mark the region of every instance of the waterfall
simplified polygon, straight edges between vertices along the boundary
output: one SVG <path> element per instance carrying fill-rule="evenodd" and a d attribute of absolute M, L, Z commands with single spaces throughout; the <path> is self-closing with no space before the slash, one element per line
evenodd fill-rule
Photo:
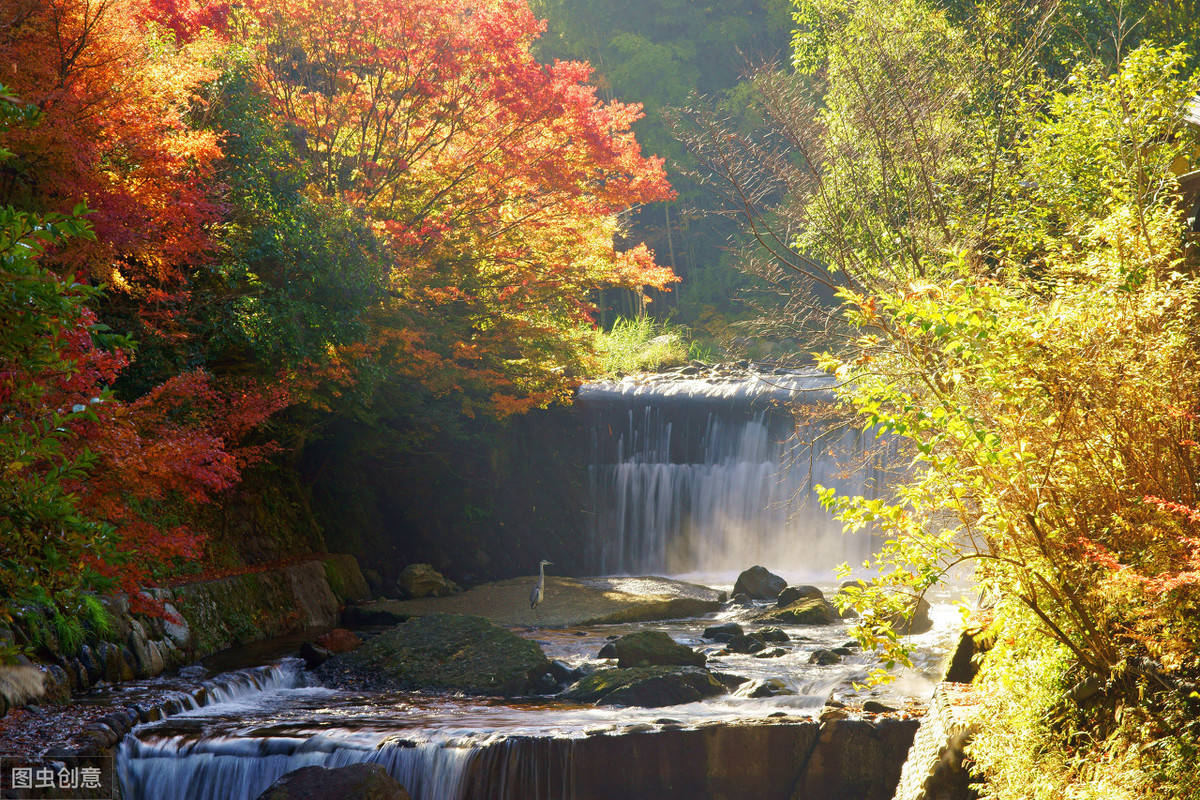
<path fill-rule="evenodd" d="M 804 413 L 829 408 L 831 378 L 816 370 L 782 372 L 701 377 L 660 377 L 585 385 L 577 398 L 591 428 L 591 456 L 589 468 L 590 568 L 595 574 L 734 573 L 755 563 L 794 575 L 824 574 L 845 560 L 855 565 L 871 552 L 867 535 L 843 535 L 840 525 L 817 504 L 812 485 L 834 486 L 845 493 L 870 495 L 880 473 L 866 450 L 876 439 L 856 429 L 837 430 L 830 422 L 803 421 Z"/>
<path fill-rule="evenodd" d="M 122 797 L 131 800 L 254 800 L 283 774 L 308 766 L 339 767 L 357 763 L 378 763 L 408 789 L 414 800 L 460 800 L 463 796 L 469 765 L 481 749 L 472 742 L 439 741 L 415 743 L 406 741 L 387 742 L 377 747 L 373 742 L 348 740 L 314 733 L 306 738 L 282 736 L 207 738 L 168 737 L 146 741 L 130 736 L 125 739 L 118 754 Z"/>

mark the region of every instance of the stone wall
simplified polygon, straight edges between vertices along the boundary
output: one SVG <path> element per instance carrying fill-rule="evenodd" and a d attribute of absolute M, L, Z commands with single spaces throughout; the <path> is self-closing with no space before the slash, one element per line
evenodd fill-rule
<path fill-rule="evenodd" d="M 228 648 L 297 631 L 334 627 L 343 604 L 368 598 L 367 587 L 353 555 L 331 555 L 270 570 L 152 590 L 149 594 L 163 605 L 165 616 L 150 616 L 131 613 L 128 596 L 114 595 L 103 599 L 113 618 L 112 631 L 103 638 L 92 638 L 74 652 L 62 652 L 62 645 L 55 641 L 42 651 L 45 700 L 64 703 L 73 691 L 83 690 L 101 681 L 114 682 L 151 677 Z"/>

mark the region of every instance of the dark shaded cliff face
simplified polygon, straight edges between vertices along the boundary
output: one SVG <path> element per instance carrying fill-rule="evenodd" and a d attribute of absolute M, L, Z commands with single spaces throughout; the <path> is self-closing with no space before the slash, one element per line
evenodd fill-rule
<path fill-rule="evenodd" d="M 435 436 L 420 447 L 388 446 L 348 426 L 331 432 L 305 454 L 304 471 L 312 490 L 314 512 L 331 551 L 352 552 L 390 588 L 396 574 L 408 563 L 428 562 L 457 581 L 468 583 L 532 574 L 541 558 L 553 561 L 552 573 L 567 575 L 735 572 L 755 563 L 798 574 L 828 571 L 843 561 L 857 562 L 870 551 L 865 537 L 848 537 L 816 503 L 810 487 L 815 483 L 868 495 L 879 476 L 861 435 L 829 417 L 829 377 L 814 371 L 777 374 L 714 369 L 708 374 L 651 376 L 584 385 L 574 404 L 514 417 L 503 424 L 474 422 L 453 438 Z"/>
<path fill-rule="evenodd" d="M 353 429 L 334 431 L 305 454 L 304 470 L 312 489 L 313 508 L 331 550 L 355 553 L 365 570 L 379 572 L 388 590 L 405 564 L 427 562 L 458 582 L 471 583 L 533 573 L 540 558 L 550 559 L 559 574 L 583 574 L 585 566 L 582 544 L 586 536 L 585 515 L 586 438 L 574 409 L 559 407 L 512 418 L 504 424 L 474 424 L 456 437 L 434 437 L 415 450 L 397 444 L 393 449 L 364 439 Z"/>

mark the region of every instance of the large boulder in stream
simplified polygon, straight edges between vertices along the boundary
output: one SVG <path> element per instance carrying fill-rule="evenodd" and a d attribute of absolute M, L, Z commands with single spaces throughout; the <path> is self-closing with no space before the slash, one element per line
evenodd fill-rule
<path fill-rule="evenodd" d="M 781 591 L 776 600 L 777 607 L 784 607 L 803 599 L 826 599 L 823 593 L 818 587 L 809 585 L 801 585 L 797 586 L 790 586 Z"/>
<path fill-rule="evenodd" d="M 398 619 L 438 613 L 480 615 L 504 626 L 568 627 L 580 625 L 623 623 L 701 616 L 719 608 L 722 602 L 720 593 L 705 586 L 659 577 L 619 577 L 575 578 L 545 575 L 544 601 L 534 610 L 529 607 L 530 590 L 539 578 L 531 576 L 483 584 L 465 592 L 446 597 L 430 597 L 405 601 L 385 600 L 355 606 L 356 614 L 363 617 L 394 618 Z"/>
<path fill-rule="evenodd" d="M 389 775 L 383 767 L 377 764 L 360 763 L 336 768 L 310 766 L 295 770 L 284 775 L 258 796 L 257 800 L 410 800 L 410 795 L 402 785 Z"/>
<path fill-rule="evenodd" d="M 457 691 L 476 695 L 516 696 L 534 693 L 546 683 L 543 676 L 551 672 L 551 664 L 538 645 L 490 622 L 482 617 L 448 614 L 434 614 L 414 618 L 371 639 L 354 651 L 338 655 L 321 665 L 320 674 L 337 684 L 369 687 Z"/>
<path fill-rule="evenodd" d="M 396 586 L 397 590 L 403 598 L 410 599 L 449 596 L 459 591 L 459 587 L 452 581 L 446 578 L 429 564 L 410 564 L 403 569 L 397 579 Z"/>
<path fill-rule="evenodd" d="M 612 642 L 618 663 L 621 668 L 645 666 L 704 666 L 707 659 L 705 655 L 673 641 L 669 635 L 658 631 L 641 631 L 636 633 L 624 635 Z"/>
<path fill-rule="evenodd" d="M 838 622 L 840 618 L 837 609 L 825 600 L 816 598 L 805 598 L 783 607 L 773 609 L 755 618 L 756 622 L 775 625 L 782 624 L 826 625 Z"/>
<path fill-rule="evenodd" d="M 733 595 L 745 594 L 754 599 L 761 600 L 774 600 L 787 586 L 786 580 L 781 577 L 770 572 L 764 567 L 755 565 L 739 574 L 733 589 Z"/>
<path fill-rule="evenodd" d="M 726 692 L 726 687 L 711 673 L 706 670 L 693 667 L 654 666 L 599 670 L 575 684 L 562 697 L 569 700 L 602 705 L 657 707 L 694 702 Z"/>

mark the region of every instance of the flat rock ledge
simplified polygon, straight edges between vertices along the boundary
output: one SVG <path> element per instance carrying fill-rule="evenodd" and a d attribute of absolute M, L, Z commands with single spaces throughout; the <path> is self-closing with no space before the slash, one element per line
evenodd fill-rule
<path fill-rule="evenodd" d="M 497 624 L 507 626 L 569 627 L 583 625 L 636 622 L 699 616 L 720 608 L 722 594 L 705 586 L 659 577 L 573 578 L 547 575 L 545 581 L 545 600 L 535 609 L 530 609 L 529 594 L 538 577 L 531 576 L 483 584 L 458 595 L 407 600 L 383 600 L 351 607 L 355 616 L 379 624 L 404 621 L 410 617 L 444 613 L 482 616 Z"/>

